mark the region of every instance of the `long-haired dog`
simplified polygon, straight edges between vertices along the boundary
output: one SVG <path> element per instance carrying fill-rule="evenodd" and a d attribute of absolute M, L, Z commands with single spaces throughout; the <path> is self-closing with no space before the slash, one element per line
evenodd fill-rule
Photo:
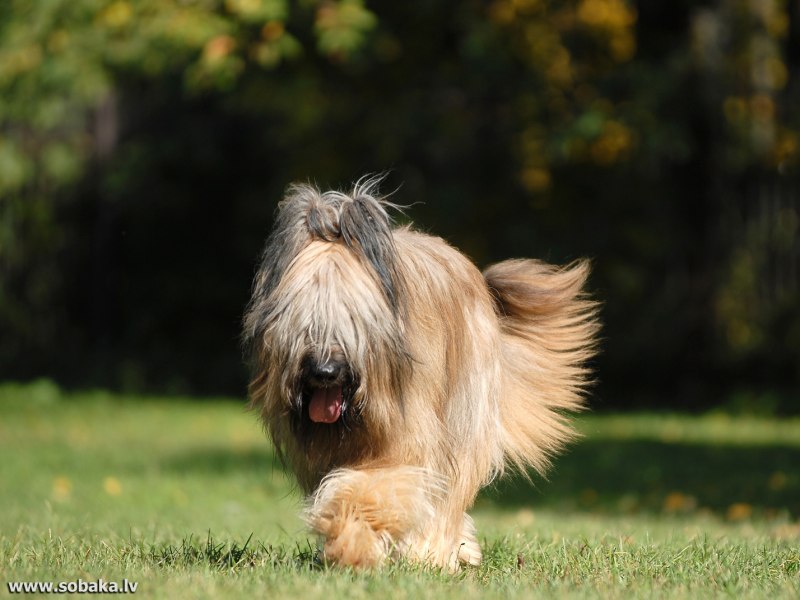
<path fill-rule="evenodd" d="M 580 408 L 596 331 L 595 306 L 581 292 L 589 269 L 584 261 L 560 269 L 535 260 L 509 260 L 490 267 L 482 274 L 467 258 L 441 239 L 404 227 L 395 228 L 387 211 L 389 203 L 377 197 L 377 179 L 359 181 L 351 193 L 321 192 L 308 185 L 291 185 L 278 210 L 274 229 L 267 241 L 244 321 L 244 339 L 255 369 L 249 391 L 281 458 L 290 466 L 308 497 L 305 517 L 309 527 L 322 536 L 324 559 L 342 565 L 373 566 L 398 556 L 455 570 L 460 563 L 479 564 L 482 556 L 472 519 L 466 513 L 480 490 L 509 467 L 544 472 L 550 458 L 573 435 L 563 413 Z"/>

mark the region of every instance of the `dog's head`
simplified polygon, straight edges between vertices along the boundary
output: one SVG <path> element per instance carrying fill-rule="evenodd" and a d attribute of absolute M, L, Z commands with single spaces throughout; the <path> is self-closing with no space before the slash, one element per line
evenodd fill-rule
<path fill-rule="evenodd" d="M 265 247 L 244 322 L 244 342 L 254 367 L 250 393 L 255 405 L 260 406 L 272 434 L 279 446 L 287 442 L 287 434 L 302 444 L 336 445 L 352 431 L 369 427 L 372 440 L 382 428 L 390 427 L 391 414 L 401 409 L 400 383 L 410 362 L 404 343 L 405 300 L 403 270 L 392 238 L 392 224 L 383 202 L 375 196 L 376 179 L 359 182 L 351 193 L 320 192 L 309 185 L 292 185 L 278 208 L 275 225 Z"/>

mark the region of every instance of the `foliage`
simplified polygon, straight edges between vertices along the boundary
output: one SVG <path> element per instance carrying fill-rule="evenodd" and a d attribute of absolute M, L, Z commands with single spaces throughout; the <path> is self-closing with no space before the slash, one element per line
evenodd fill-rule
<path fill-rule="evenodd" d="M 738 390 L 758 405 L 768 393 L 776 410 L 794 411 L 800 367 L 800 209 L 798 204 L 800 24 L 787 1 L 658 4 L 625 0 L 533 0 L 374 2 L 359 0 L 51 0 L 39 3 L 11 0 L 0 5 L 0 360 L 0 376 L 30 377 L 48 373 L 73 384 L 93 383 L 139 389 L 241 390 L 245 378 L 234 339 L 254 261 L 282 187 L 296 178 L 343 185 L 367 171 L 394 170 L 390 184 L 403 184 L 398 201 L 425 203 L 409 212 L 426 227 L 453 240 L 481 264 L 519 254 L 562 261 L 584 254 L 596 257 L 595 289 L 606 304 L 607 342 L 600 366 L 607 403 L 661 402 L 677 396 L 684 406 Z"/>
<path fill-rule="evenodd" d="M 375 21 L 359 0 L 308 2 L 295 5 L 283 0 L 228 0 L 224 2 L 55 0 L 41 4 L 13 1 L 0 6 L 0 259 L 4 265 L 0 286 L 0 320 L 10 342 L 0 352 L 5 360 L 51 343 L 54 332 L 74 339 L 78 345 L 87 332 L 71 327 L 72 316 L 58 308 L 74 283 L 64 276 L 63 258 L 81 245 L 76 238 L 87 234 L 81 223 L 64 226 L 61 203 L 75 203 L 75 182 L 98 171 L 117 147 L 120 124 L 135 108 L 120 116 L 120 103 L 136 104 L 141 86 L 162 85 L 177 77 L 182 93 L 196 96 L 210 91 L 232 91 L 245 70 L 272 69 L 303 54 L 303 46 L 285 27 L 291 11 L 303 23 L 297 27 L 314 31 L 319 52 L 336 61 L 355 55 Z M 110 176 L 110 186 L 125 185 L 130 169 Z M 115 200 L 104 196 L 96 210 L 101 217 L 114 209 L 103 206 Z"/>

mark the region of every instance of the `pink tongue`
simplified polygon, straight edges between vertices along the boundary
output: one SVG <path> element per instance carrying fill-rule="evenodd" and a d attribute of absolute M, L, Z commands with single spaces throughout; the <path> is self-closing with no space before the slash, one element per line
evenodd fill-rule
<path fill-rule="evenodd" d="M 333 423 L 337 421 L 341 415 L 342 403 L 342 389 L 340 385 L 328 388 L 319 388 L 314 391 L 309 406 L 309 417 L 313 422 L 322 423 Z"/>

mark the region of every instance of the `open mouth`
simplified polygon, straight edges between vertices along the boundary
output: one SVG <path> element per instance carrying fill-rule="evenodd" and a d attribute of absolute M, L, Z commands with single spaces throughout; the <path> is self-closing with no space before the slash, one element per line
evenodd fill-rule
<path fill-rule="evenodd" d="M 308 415 L 310 420 L 315 423 L 325 423 L 329 424 L 337 422 L 341 418 L 343 407 L 343 385 L 333 385 L 335 386 L 316 388 L 311 391 L 310 398 L 308 402 Z"/>
<path fill-rule="evenodd" d="M 304 362 L 300 383 L 299 402 L 296 406 L 298 419 L 296 423 L 302 431 L 308 425 L 327 425 L 340 424 L 346 427 L 352 401 L 357 385 L 357 379 L 345 361 L 333 359 L 321 361 L 309 356 Z"/>

